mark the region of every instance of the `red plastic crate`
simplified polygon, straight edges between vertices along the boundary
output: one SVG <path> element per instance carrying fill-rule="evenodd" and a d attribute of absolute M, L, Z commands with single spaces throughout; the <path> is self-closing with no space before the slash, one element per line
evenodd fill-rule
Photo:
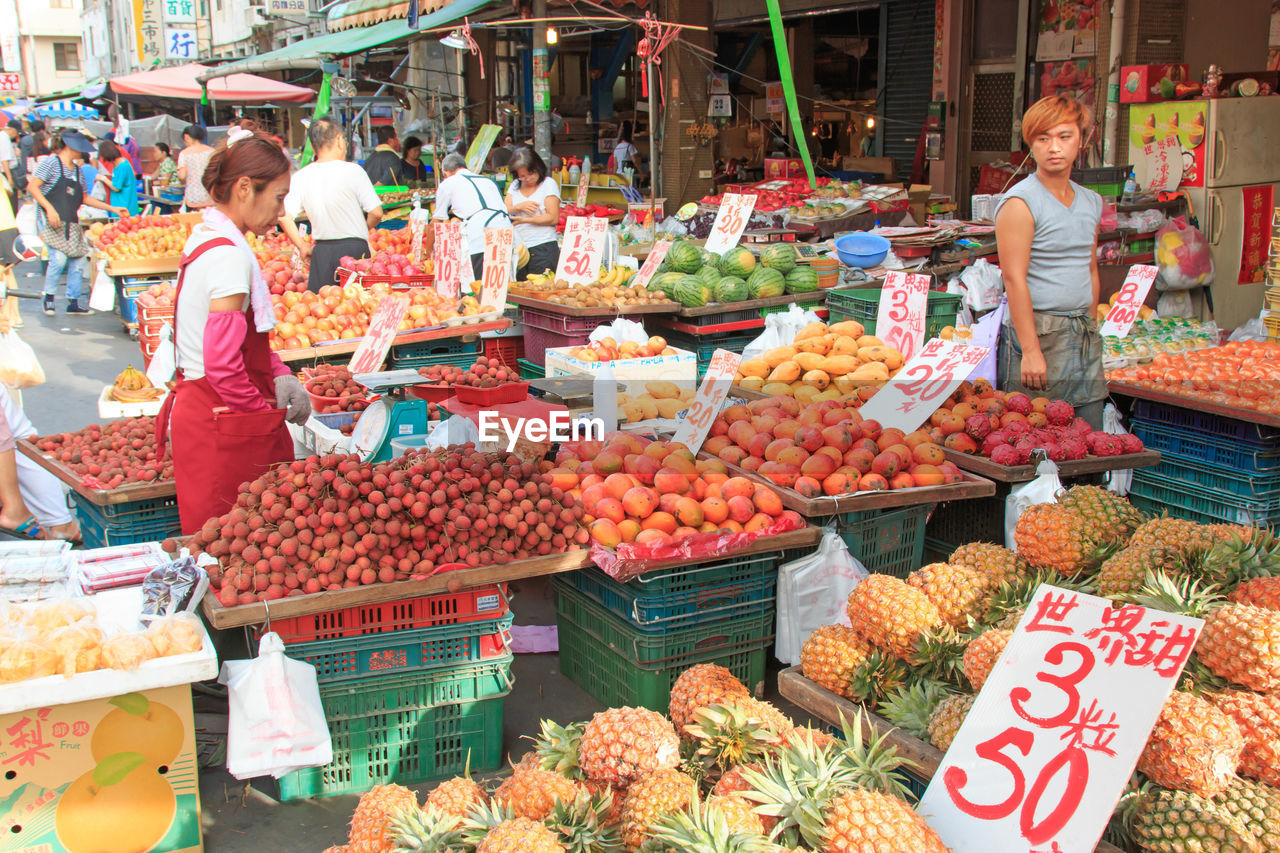
<path fill-rule="evenodd" d="M 454 392 L 459 402 L 469 405 L 482 406 L 489 406 L 498 404 L 517 403 L 527 398 L 530 382 L 509 382 L 487 388 L 481 388 L 465 385 L 458 385 L 454 387 Z"/>
<path fill-rule="evenodd" d="M 448 383 L 438 384 L 425 383 L 420 385 L 409 387 L 409 393 L 415 397 L 440 404 L 454 395 L 454 386 Z"/>
<path fill-rule="evenodd" d="M 522 337 L 511 337 L 507 338 L 484 339 L 484 355 L 489 358 L 496 358 L 506 367 L 515 371 L 519 370 L 519 359 L 524 358 L 524 342 Z"/>
<path fill-rule="evenodd" d="M 505 583 L 474 588 L 455 593 L 447 593 L 353 607 L 297 617 L 272 619 L 268 626 L 257 626 L 260 633 L 266 627 L 280 635 L 285 643 L 309 642 L 425 628 L 500 618 L 509 612 L 509 601 Z"/>
<path fill-rule="evenodd" d="M 541 367 L 545 365 L 545 353 L 548 349 L 572 346 L 583 346 L 589 343 L 590 331 L 585 331 L 569 333 L 561 333 L 530 326 L 525 326 L 525 335 L 526 360 Z"/>

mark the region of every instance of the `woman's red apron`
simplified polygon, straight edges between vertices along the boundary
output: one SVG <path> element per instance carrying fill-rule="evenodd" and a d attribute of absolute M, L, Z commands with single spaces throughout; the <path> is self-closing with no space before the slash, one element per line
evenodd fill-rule
<path fill-rule="evenodd" d="M 177 383 L 163 405 L 156 422 L 156 439 L 160 454 L 165 452 L 166 438 L 171 440 L 182 532 L 189 535 L 198 531 L 208 519 L 222 516 L 234 506 L 242 484 L 254 480 L 271 464 L 294 459 L 293 441 L 285 424 L 285 409 L 246 413 L 232 413 L 206 379 L 185 380 L 180 368 L 176 372 Z M 256 331 L 251 307 L 247 311 L 248 331 L 240 351 L 250 380 L 271 401 L 275 396 L 268 334 Z M 186 267 L 211 248 L 235 244 L 225 238 L 215 238 L 204 243 L 181 260 L 175 298 L 175 319 Z"/>

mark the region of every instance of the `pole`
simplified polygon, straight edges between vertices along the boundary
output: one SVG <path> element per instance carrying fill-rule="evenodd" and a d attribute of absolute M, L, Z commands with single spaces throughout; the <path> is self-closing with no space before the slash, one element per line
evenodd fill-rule
<path fill-rule="evenodd" d="M 1118 111 L 1121 67 L 1121 55 L 1124 39 L 1125 13 L 1125 0 L 1112 0 L 1112 22 L 1109 40 L 1109 60 L 1107 84 L 1107 97 L 1104 122 L 1103 155 L 1103 165 L 1112 166 L 1117 162 Z"/>
<path fill-rule="evenodd" d="M 533 28 L 532 84 L 533 94 L 534 124 L 533 129 L 534 149 L 545 161 L 550 162 L 551 154 L 551 141 L 549 91 L 549 83 L 546 76 L 549 64 L 545 27 L 536 24 Z M 532 14 L 535 19 L 547 17 L 546 0 L 533 0 Z"/>
<path fill-rule="evenodd" d="M 660 195 L 659 148 L 657 144 L 658 124 L 656 112 L 655 79 L 653 63 L 647 62 L 646 67 L 648 94 L 648 107 L 649 153 L 651 182 L 650 191 L 650 218 L 653 218 L 654 199 Z"/>

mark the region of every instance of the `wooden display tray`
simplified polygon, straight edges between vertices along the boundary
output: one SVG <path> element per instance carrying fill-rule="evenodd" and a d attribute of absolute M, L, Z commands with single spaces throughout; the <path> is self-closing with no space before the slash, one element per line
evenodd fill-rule
<path fill-rule="evenodd" d="M 829 725 L 840 726 L 842 719 L 852 722 L 861 712 L 864 737 L 886 737 L 887 743 L 895 748 L 899 757 L 909 760 L 917 765 L 910 774 L 926 782 L 934 776 L 945 754 L 928 743 L 900 730 L 883 718 L 804 677 L 799 667 L 791 667 L 780 671 L 778 678 L 778 689 L 781 696 L 799 708 Z M 1120 849 L 1103 840 L 1094 849 L 1096 853 L 1123 853 Z"/>
<path fill-rule="evenodd" d="M 816 302 L 825 302 L 827 290 L 822 289 L 800 294 L 784 294 L 774 297 L 768 297 L 729 303 L 717 303 L 696 307 L 681 307 L 678 313 L 679 317 L 698 317 L 713 314 L 787 305 L 793 303 L 800 305 L 810 305 Z"/>
<path fill-rule="evenodd" d="M 82 484 L 82 477 L 57 460 L 45 455 L 28 439 L 17 439 L 18 450 L 48 471 L 81 496 L 99 506 L 113 505 L 135 501 L 176 496 L 176 483 L 172 481 L 163 481 L 150 483 L 133 483 L 108 490 L 90 488 Z"/>
<path fill-rule="evenodd" d="M 1222 416 L 1228 418 L 1268 426 L 1280 428 L 1280 415 L 1272 415 L 1254 410 L 1242 409 L 1215 403 L 1205 400 L 1168 393 L 1120 382 L 1107 382 L 1110 393 Z"/>
<path fill-rule="evenodd" d="M 806 498 L 793 489 L 776 485 L 766 477 L 729 463 L 724 463 L 731 476 L 740 476 L 769 487 L 778 492 L 785 507 L 810 518 L 849 513 L 994 496 L 997 484 L 970 472 L 962 471 L 965 480 L 959 483 L 906 489 L 861 492 L 847 495 Z M 719 459 L 706 451 L 701 451 L 698 458 Z"/>
<path fill-rule="evenodd" d="M 633 306 L 572 307 L 531 297 L 514 294 L 508 294 L 507 302 L 517 305 L 572 317 L 614 317 L 644 314 L 675 314 L 681 307 L 678 303 L 637 305 Z"/>
<path fill-rule="evenodd" d="M 113 277 L 128 275 L 139 275 L 177 273 L 181 256 L 174 255 L 157 258 L 130 260 L 107 260 L 106 274 Z"/>
<path fill-rule="evenodd" d="M 1060 477 L 1066 478 L 1101 473 L 1108 471 L 1150 467 L 1160 464 L 1161 454 L 1153 450 L 1144 450 L 1139 453 L 1105 457 L 1091 456 L 1081 460 L 1057 462 Z M 1035 478 L 1036 465 L 1004 466 L 993 462 L 988 458 L 944 448 L 946 458 L 960 468 L 1002 483 L 1018 483 L 1027 482 Z"/>
<path fill-rule="evenodd" d="M 511 320 L 501 319 L 486 323 L 465 324 L 450 326 L 441 326 L 398 333 L 393 341 L 392 346 L 455 338 L 465 339 L 477 337 L 480 332 L 503 330 L 511 326 Z M 363 337 L 350 339 L 322 345 L 275 351 L 283 362 L 293 362 L 321 358 L 334 355 L 348 355 L 355 352 Z"/>
<path fill-rule="evenodd" d="M 365 586 L 280 599 L 269 604 L 263 602 L 227 608 L 219 604 L 213 594 L 204 596 L 201 606 L 212 628 L 224 629 L 264 623 L 270 616 L 278 618 L 308 615 L 355 606 L 392 601 L 448 592 L 450 584 L 455 584 L 455 589 L 488 585 L 588 568 L 593 565 L 587 549 L 515 561 L 505 564 L 455 570 L 442 573 L 420 581 L 405 581 Z M 812 526 L 760 539 L 744 548 L 728 552 L 734 557 L 816 546 L 822 535 L 821 528 Z M 681 558 L 655 564 L 651 570 L 679 567 L 689 563 L 689 559 Z"/>

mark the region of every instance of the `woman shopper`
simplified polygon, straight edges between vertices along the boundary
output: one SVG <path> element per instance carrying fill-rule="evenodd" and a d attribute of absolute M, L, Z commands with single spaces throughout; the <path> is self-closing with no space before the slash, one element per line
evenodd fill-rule
<path fill-rule="evenodd" d="M 202 182 L 205 170 L 215 150 L 206 144 L 206 129 L 199 125 L 188 125 L 183 132 L 184 147 L 178 157 L 178 179 L 185 185 L 184 204 L 190 210 L 195 210 L 210 206 L 212 202 Z"/>
<path fill-rule="evenodd" d="M 167 187 L 177 174 L 177 164 L 172 156 L 170 147 L 166 143 L 160 142 L 155 146 L 161 157 L 160 162 L 152 176 L 154 184 L 159 187 Z"/>
<path fill-rule="evenodd" d="M 1036 162 L 1036 172 L 1007 190 L 996 214 L 996 234 L 1000 264 L 1008 301 L 998 360 L 998 382 L 1002 389 L 1068 401 L 1094 429 L 1102 429 L 1102 414 L 1107 393 L 1102 367 L 1103 347 L 1093 310 L 1099 299 L 1100 280 L 1096 254 L 1097 234 L 1103 206 L 1099 194 L 1070 181 L 1072 166 L 1085 144 L 1092 122 L 1089 110 L 1071 96 L 1051 96 L 1038 101 L 1025 114 L 1021 130 Z"/>
<path fill-rule="evenodd" d="M 84 276 L 84 259 L 89 252 L 77 214 L 81 204 L 126 215 L 128 210 L 91 197 L 81 178 L 79 163 L 95 150 L 89 138 L 75 131 L 68 131 L 53 137 L 54 155 L 38 163 L 29 180 L 28 188 L 36 203 L 38 233 L 48 252 L 48 261 L 43 290 L 43 310 L 48 316 L 55 313 L 54 298 L 63 270 L 67 272 L 67 314 L 90 314 L 88 307 L 80 305 Z"/>
<path fill-rule="evenodd" d="M 126 209 L 130 215 L 137 215 L 140 210 L 137 188 L 137 179 L 131 163 L 120 148 L 111 140 L 103 140 L 98 146 L 100 168 L 96 180 L 102 183 L 109 192 L 109 200 L 112 206 Z"/>
<path fill-rule="evenodd" d="M 270 464 L 293 459 L 293 443 L 284 421 L 303 423 L 310 414 L 310 402 L 299 381 L 269 348 L 268 335 L 275 323 L 270 293 L 243 232 L 265 235 L 280 219 L 289 185 L 289 161 L 269 138 L 234 126 L 210 160 L 202 180 L 215 206 L 206 209 L 184 248 L 175 299 L 176 385 L 155 422 L 157 443 L 163 449 L 171 442 L 182 531 L 194 534 L 208 519 L 223 515 L 235 502 L 240 484 L 254 479 Z"/>
<path fill-rule="evenodd" d="M 556 230 L 561 202 L 557 182 L 549 177 L 546 164 L 536 152 L 528 148 L 520 148 L 512 154 L 508 167 L 517 180 L 510 186 L 506 202 L 513 222 L 516 236 L 529 252 L 529 262 L 518 270 L 517 279 L 525 279 L 530 270 L 536 273 L 556 269 L 559 258 Z"/>

